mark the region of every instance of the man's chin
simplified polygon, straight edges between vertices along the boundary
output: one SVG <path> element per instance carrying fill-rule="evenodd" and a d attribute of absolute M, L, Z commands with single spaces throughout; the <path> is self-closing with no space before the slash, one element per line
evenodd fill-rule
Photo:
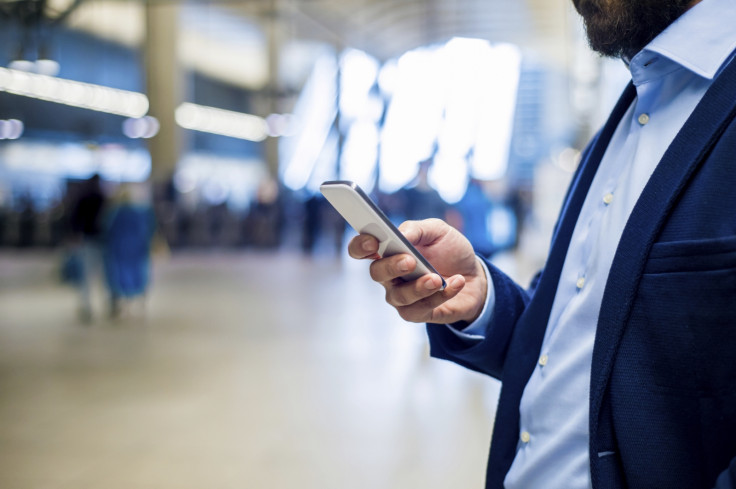
<path fill-rule="evenodd" d="M 688 9 L 689 0 L 613 0 L 609 1 L 593 0 L 572 0 L 576 9 L 583 18 L 590 47 L 603 56 L 631 58 L 683 13 Z"/>
<path fill-rule="evenodd" d="M 609 30 L 603 30 L 586 22 L 586 30 L 589 47 L 599 54 L 605 57 L 618 58 L 626 56 L 630 58 L 644 46 L 633 45 L 631 38 L 616 36 Z"/>

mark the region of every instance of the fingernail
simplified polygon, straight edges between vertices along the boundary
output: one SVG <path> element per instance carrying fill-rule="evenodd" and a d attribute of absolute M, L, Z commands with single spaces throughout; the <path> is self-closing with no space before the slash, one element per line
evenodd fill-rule
<path fill-rule="evenodd" d="M 435 282 L 435 280 L 434 276 L 432 276 L 426 280 L 425 283 L 425 287 L 430 290 L 435 289 L 438 287 Z"/>
<path fill-rule="evenodd" d="M 402 259 L 402 260 L 398 262 L 398 265 L 399 271 L 403 272 L 407 272 L 409 271 L 409 267 L 408 260 L 406 259 Z"/>
<path fill-rule="evenodd" d="M 459 288 L 462 286 L 462 282 L 464 282 L 458 277 L 456 277 L 450 281 L 450 286 L 453 288 Z"/>
<path fill-rule="evenodd" d="M 365 251 L 370 252 L 374 251 L 374 248 L 372 242 L 368 239 L 367 239 L 362 242 L 362 249 Z"/>

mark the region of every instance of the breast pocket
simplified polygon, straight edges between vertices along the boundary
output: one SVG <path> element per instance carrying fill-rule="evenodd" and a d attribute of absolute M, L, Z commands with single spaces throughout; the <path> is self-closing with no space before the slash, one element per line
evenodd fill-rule
<path fill-rule="evenodd" d="M 736 235 L 714 239 L 654 243 L 645 270 L 645 274 L 680 273 L 707 271 L 713 271 L 736 268 Z"/>
<path fill-rule="evenodd" d="M 650 253 L 632 313 L 641 329 L 637 332 L 647 353 L 644 367 L 648 369 L 658 385 L 671 389 L 710 394 L 736 389 L 736 236 L 718 239 L 656 243 Z"/>

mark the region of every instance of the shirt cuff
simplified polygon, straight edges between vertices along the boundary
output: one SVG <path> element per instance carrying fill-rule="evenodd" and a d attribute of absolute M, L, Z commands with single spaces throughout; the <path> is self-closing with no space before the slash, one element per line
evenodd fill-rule
<path fill-rule="evenodd" d="M 487 324 L 491 321 L 495 303 L 495 290 L 491 276 L 487 266 L 485 262 L 477 257 L 481 264 L 485 274 L 487 282 L 487 294 L 484 306 L 478 318 L 467 326 L 461 330 L 454 327 L 450 324 L 446 325 L 454 334 L 463 339 L 473 341 L 480 341 L 485 339 L 485 331 Z"/>

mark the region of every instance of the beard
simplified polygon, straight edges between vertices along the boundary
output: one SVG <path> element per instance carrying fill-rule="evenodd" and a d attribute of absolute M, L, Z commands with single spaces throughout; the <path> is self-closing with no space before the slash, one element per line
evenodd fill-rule
<path fill-rule="evenodd" d="M 692 0 L 573 0 L 574 6 L 583 18 L 590 48 L 605 56 L 631 58 L 687 10 Z"/>

